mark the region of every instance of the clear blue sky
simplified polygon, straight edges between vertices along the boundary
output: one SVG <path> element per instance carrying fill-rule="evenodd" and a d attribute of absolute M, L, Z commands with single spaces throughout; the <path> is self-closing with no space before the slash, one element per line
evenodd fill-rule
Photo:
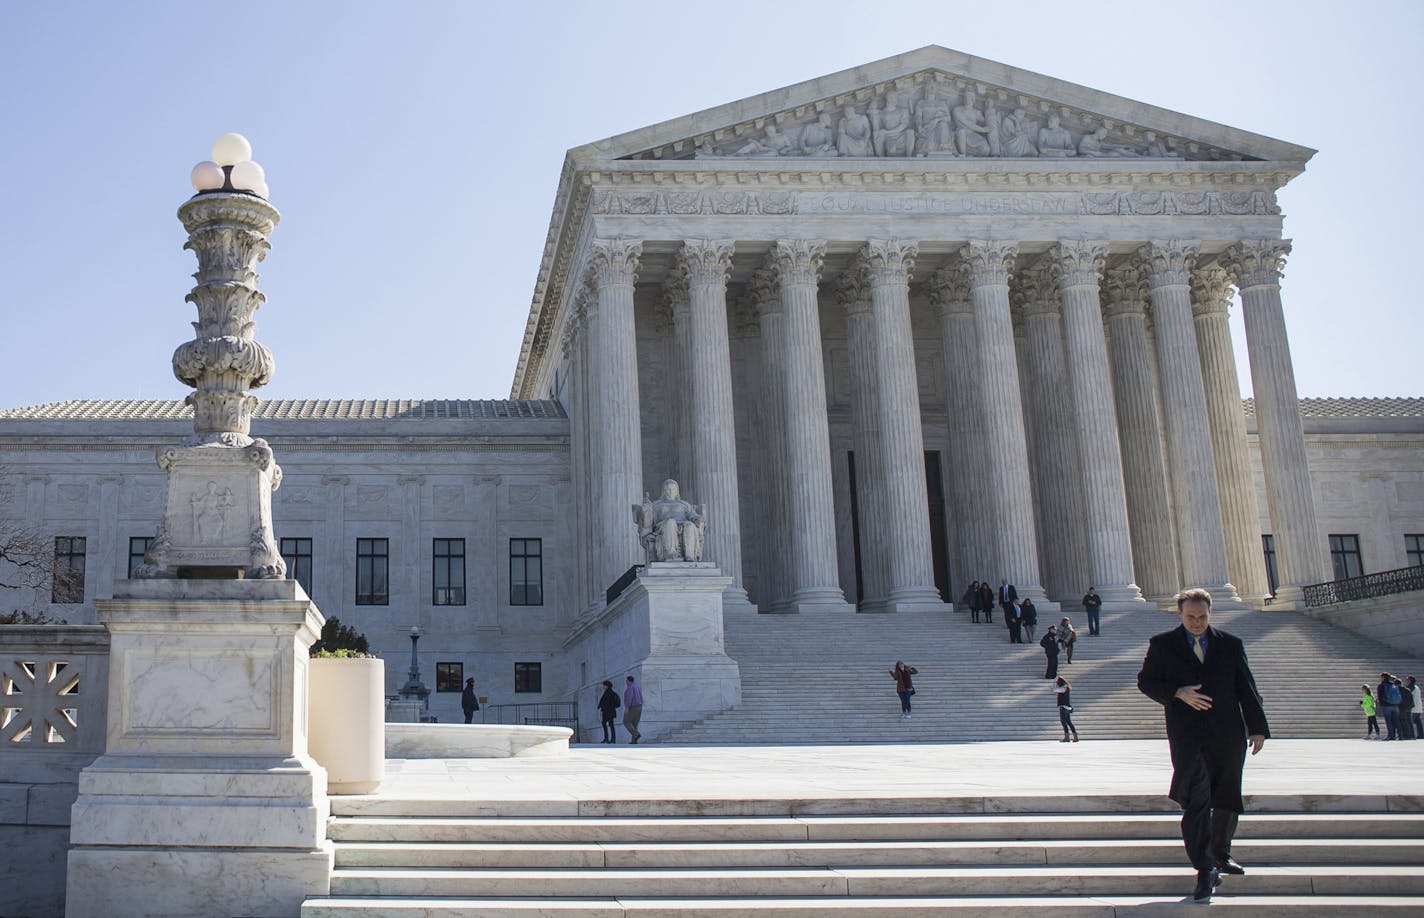
<path fill-rule="evenodd" d="M 564 153 L 570 147 L 933 43 L 1321 150 L 1304 174 L 1281 194 L 1287 234 L 1296 240 L 1284 282 L 1287 316 L 1301 395 L 1424 395 L 1415 361 L 1423 328 L 1412 249 L 1419 241 L 1423 3 L 1082 3 L 836 2 L 600 3 L 354 2 L 10 2 L 0 27 L 0 328 L 1 408 L 76 398 L 181 398 L 187 391 L 169 372 L 171 352 L 189 336 L 194 311 L 184 300 L 195 264 L 173 212 L 190 194 L 188 171 L 226 130 L 249 136 L 283 217 L 261 275 L 269 303 L 258 315 L 258 336 L 277 356 L 277 376 L 259 397 L 507 398 Z"/>

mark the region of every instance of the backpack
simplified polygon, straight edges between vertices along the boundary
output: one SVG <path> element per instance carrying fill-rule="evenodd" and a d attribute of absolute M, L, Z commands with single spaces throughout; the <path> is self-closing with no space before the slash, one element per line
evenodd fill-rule
<path fill-rule="evenodd" d="M 1399 687 L 1391 683 L 1385 686 L 1385 703 L 1390 704 L 1399 704 L 1402 699 Z"/>

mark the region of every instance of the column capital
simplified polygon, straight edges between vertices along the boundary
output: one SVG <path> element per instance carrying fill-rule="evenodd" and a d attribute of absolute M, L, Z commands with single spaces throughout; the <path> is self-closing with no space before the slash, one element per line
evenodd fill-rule
<path fill-rule="evenodd" d="M 1108 242 L 1100 240 L 1063 240 L 1048 250 L 1059 272 L 1059 284 L 1064 289 L 1079 286 L 1098 286 L 1105 267 L 1108 248 Z"/>
<path fill-rule="evenodd" d="M 1041 257 L 1031 262 L 1015 275 L 1016 284 L 1011 290 L 1011 299 L 1018 312 L 1027 317 L 1058 314 L 1060 309 L 1057 267 L 1053 257 Z"/>
<path fill-rule="evenodd" d="M 1149 295 L 1145 266 L 1137 260 L 1128 260 L 1122 264 L 1106 270 L 1101 287 L 1101 293 L 1104 310 L 1109 317 L 1119 315 L 1145 314 Z"/>
<path fill-rule="evenodd" d="M 776 270 L 768 264 L 754 272 L 747 288 L 747 297 L 758 319 L 771 315 L 780 315 L 783 309 L 779 292 L 779 281 Z"/>
<path fill-rule="evenodd" d="M 588 261 L 588 268 L 592 282 L 598 287 L 617 285 L 631 285 L 635 283 L 642 251 L 642 241 L 625 238 L 603 238 L 592 240 Z"/>
<path fill-rule="evenodd" d="M 1194 316 L 1201 317 L 1219 314 L 1227 315 L 1232 298 L 1232 274 L 1216 263 L 1192 269 L 1190 276 L 1192 310 Z"/>
<path fill-rule="evenodd" d="M 1287 256 L 1291 250 L 1291 240 L 1281 239 L 1259 239 L 1255 240 L 1243 240 L 1227 249 L 1224 258 L 1238 286 L 1242 289 L 1258 286 L 1279 286 Z"/>
<path fill-rule="evenodd" d="M 676 261 L 681 267 L 687 283 L 695 286 L 725 285 L 730 274 L 734 243 L 730 240 L 698 239 L 687 239 L 677 254 Z"/>
<path fill-rule="evenodd" d="M 777 273 L 778 280 L 782 285 L 795 284 L 814 285 L 818 283 L 826 247 L 825 241 L 803 239 L 787 240 L 783 239 L 775 242 L 769 254 L 770 263 Z"/>
<path fill-rule="evenodd" d="M 870 288 L 871 284 L 870 275 L 871 271 L 864 257 L 857 257 L 840 276 L 835 286 L 834 294 L 838 303 L 851 315 L 869 314 L 871 306 Z"/>
<path fill-rule="evenodd" d="M 926 285 L 931 303 L 937 307 L 941 314 L 950 314 L 959 313 L 972 314 L 972 305 L 967 265 L 960 257 L 952 257 L 950 261 L 933 274 Z"/>
<path fill-rule="evenodd" d="M 962 247 L 959 254 L 968 267 L 970 288 L 998 285 L 1007 285 L 1018 250 L 1017 243 L 999 240 L 969 240 L 968 244 Z"/>
<path fill-rule="evenodd" d="M 899 239 L 869 239 L 861 250 L 861 256 L 866 264 L 870 284 L 875 287 L 896 284 L 908 285 L 919 245 L 915 240 Z"/>
<path fill-rule="evenodd" d="M 1146 264 L 1149 287 L 1154 288 L 1166 286 L 1186 286 L 1189 282 L 1189 272 L 1194 265 L 1201 244 L 1194 240 L 1153 240 L 1138 249 L 1138 254 Z"/>
<path fill-rule="evenodd" d="M 666 275 L 663 287 L 663 295 L 666 307 L 673 318 L 686 314 L 690 309 L 690 292 L 689 287 L 690 279 L 686 270 L 686 266 L 680 259 L 675 262 Z"/>

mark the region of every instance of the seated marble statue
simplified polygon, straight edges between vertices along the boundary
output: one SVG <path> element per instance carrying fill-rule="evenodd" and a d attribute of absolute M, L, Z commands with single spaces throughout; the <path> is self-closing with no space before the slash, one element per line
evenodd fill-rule
<path fill-rule="evenodd" d="M 881 109 L 872 108 L 870 114 L 874 130 L 874 148 L 877 155 L 884 157 L 906 157 L 914 155 L 915 134 L 912 124 L 910 109 L 900 106 L 899 94 L 893 90 L 885 94 L 885 107 Z"/>
<path fill-rule="evenodd" d="M 1104 157 L 1134 156 L 1138 153 L 1132 148 L 1116 144 L 1107 143 L 1105 139 L 1108 133 L 1108 128 L 1100 127 L 1094 131 L 1083 136 L 1078 147 L 1078 155 L 1085 157 Z"/>
<path fill-rule="evenodd" d="M 836 147 L 831 115 L 829 112 L 822 112 L 816 121 L 809 123 L 803 128 L 800 139 L 800 148 L 802 155 L 816 157 L 833 157 L 839 155 Z"/>
<path fill-rule="evenodd" d="M 646 550 L 648 562 L 700 561 L 702 557 L 702 543 L 706 525 L 705 505 L 695 507 L 681 498 L 678 482 L 668 478 L 663 484 L 661 498 L 653 502 L 646 494 L 642 505 L 633 505 L 634 521 L 638 528 L 640 541 Z"/>
<path fill-rule="evenodd" d="M 1068 130 L 1062 128 L 1059 117 L 1055 114 L 1050 114 L 1046 126 L 1039 131 L 1038 146 L 1040 155 L 1046 157 L 1071 157 L 1076 155 L 1077 151 L 1073 144 L 1071 135 Z"/>
<path fill-rule="evenodd" d="M 966 92 L 961 105 L 955 107 L 952 112 L 956 149 L 963 156 L 992 156 L 991 144 L 987 136 L 991 127 L 986 123 L 976 105 L 973 93 Z"/>
<path fill-rule="evenodd" d="M 868 117 L 860 113 L 851 104 L 843 108 L 843 116 L 838 123 L 837 136 L 837 150 L 841 156 L 852 157 L 867 157 L 873 155 L 871 144 L 871 125 Z"/>
<path fill-rule="evenodd" d="M 774 123 L 768 123 L 765 127 L 765 138 L 750 138 L 747 143 L 736 151 L 735 155 L 742 156 L 775 156 L 784 155 L 791 150 L 791 138 L 779 131 Z"/>
<path fill-rule="evenodd" d="M 1038 152 L 1030 133 L 1030 123 L 1024 109 L 1018 108 L 1010 115 L 1003 118 L 1000 123 L 1000 130 L 1003 155 L 1007 157 L 1026 157 L 1037 156 Z"/>
<path fill-rule="evenodd" d="M 926 97 L 914 107 L 916 134 L 916 153 L 921 156 L 930 153 L 953 153 L 952 122 L 949 102 L 941 97 L 935 87 L 926 90 Z"/>

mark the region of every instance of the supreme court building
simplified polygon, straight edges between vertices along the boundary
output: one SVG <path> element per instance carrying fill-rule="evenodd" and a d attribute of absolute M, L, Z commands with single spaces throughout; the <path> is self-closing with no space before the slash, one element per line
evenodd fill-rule
<path fill-rule="evenodd" d="M 1115 608 L 1154 608 L 1185 585 L 1206 586 L 1223 605 L 1297 605 L 1304 586 L 1336 578 L 1351 536 L 1356 573 L 1424 562 L 1424 400 L 1299 400 L 1285 327 L 1282 275 L 1289 247 L 1275 193 L 1304 170 L 1312 150 L 933 46 L 569 150 L 565 162 L 509 401 L 268 402 L 254 416 L 253 433 L 269 440 L 286 474 L 271 503 L 284 557 L 324 612 L 367 631 L 374 645 L 399 660 L 409 626 L 420 625 L 426 681 L 472 673 L 495 701 L 565 699 L 643 660 L 645 641 L 608 618 L 620 577 L 645 560 L 630 509 L 671 477 L 708 518 L 704 557 L 726 576 L 725 609 L 807 615 L 944 612 L 971 579 L 1008 580 L 1042 607 L 1074 606 L 1090 584 Z M 147 546 L 163 484 L 152 450 L 182 434 L 188 412 L 179 402 L 71 402 L 0 412 L 5 514 L 34 522 L 81 577 L 78 594 L 12 596 L 81 622 Z M 1244 412 L 1227 315 L 1239 291 L 1255 399 Z M 458 694 L 436 694 L 431 707 L 452 720 Z"/>

